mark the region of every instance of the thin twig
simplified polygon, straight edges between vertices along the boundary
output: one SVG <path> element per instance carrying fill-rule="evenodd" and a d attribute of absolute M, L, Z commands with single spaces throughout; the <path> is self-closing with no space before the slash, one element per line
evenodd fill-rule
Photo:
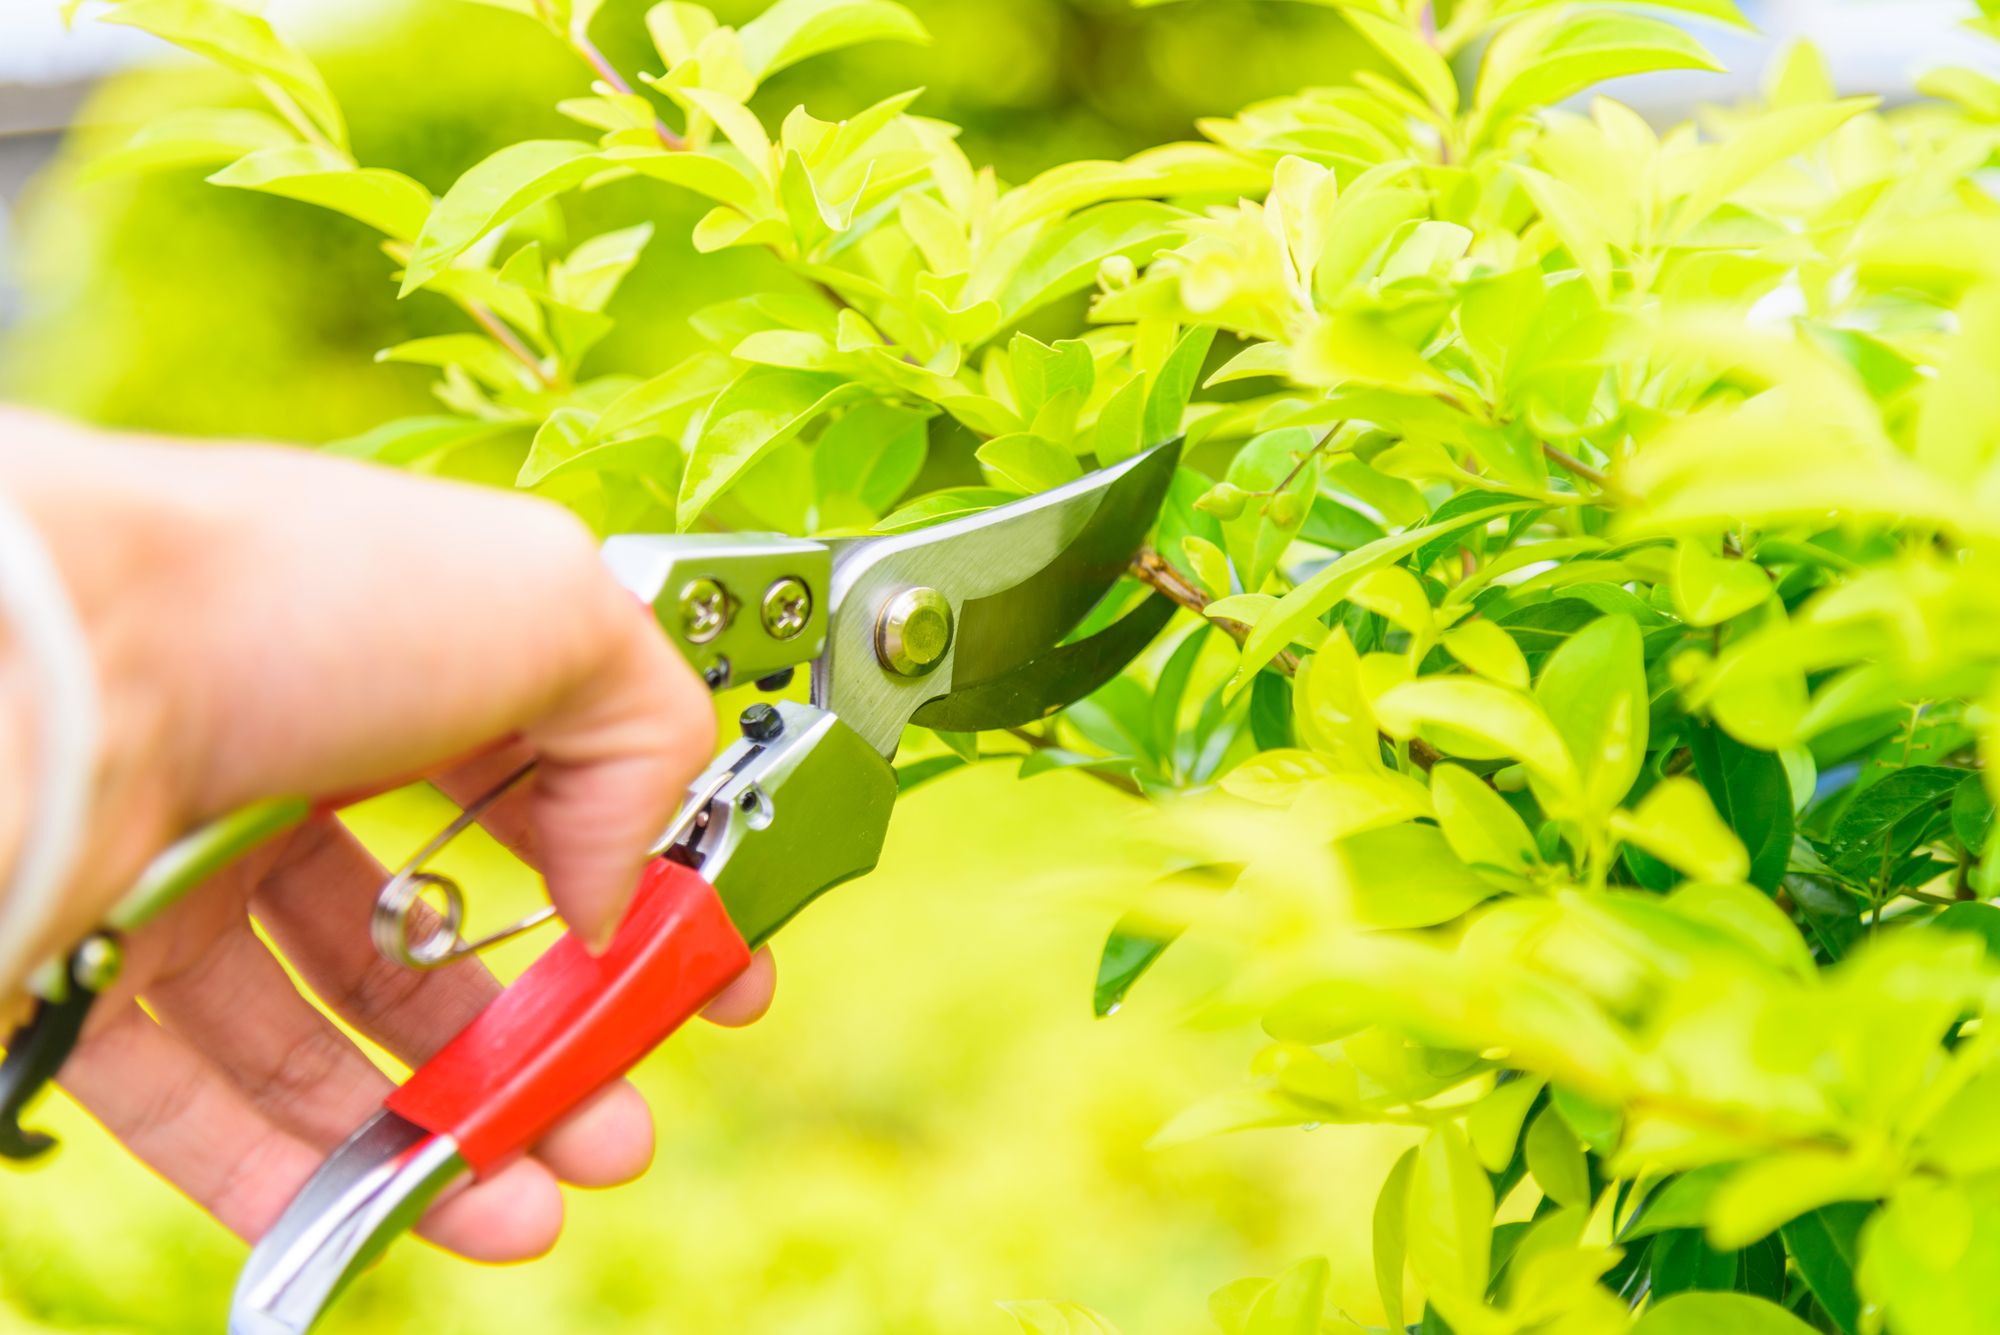
<path fill-rule="evenodd" d="M 571 45 L 601 79 L 616 92 L 622 95 L 635 95 L 635 88 L 610 62 L 602 52 L 580 28 L 572 26 L 569 36 Z M 654 120 L 655 133 L 665 148 L 675 152 L 688 150 L 687 141 L 656 116 Z"/>
<path fill-rule="evenodd" d="M 1552 444 L 1545 442 L 1540 447 L 1547 458 L 1574 476 L 1590 483 L 1601 491 L 1613 489 L 1611 481 L 1605 473 L 1583 462 Z"/>
<path fill-rule="evenodd" d="M 1212 600 L 1201 590 L 1189 583 L 1154 548 L 1148 547 L 1141 550 L 1132 563 L 1130 573 L 1137 579 L 1196 615 L 1207 617 L 1207 609 Z M 1230 635 L 1240 646 L 1247 638 L 1251 627 L 1223 616 L 1206 618 Z M 1301 661 L 1289 650 L 1284 650 L 1273 658 L 1271 666 L 1287 677 L 1296 675 Z"/>
<path fill-rule="evenodd" d="M 1083 772 L 1126 795 L 1143 798 L 1146 794 L 1142 786 L 1128 776 L 1085 766 L 1078 766 Z M 1043 751 L 1064 749 L 1054 740 L 1019 727 L 1009 727 L 1004 731 L 1036 751 Z"/>
<path fill-rule="evenodd" d="M 477 301 L 464 301 L 463 305 L 468 314 L 493 338 L 530 372 L 544 388 L 554 388 L 556 382 L 543 365 L 504 322 L 489 308 Z"/>
<path fill-rule="evenodd" d="M 1207 617 L 1207 609 L 1211 601 L 1204 592 L 1191 585 L 1152 547 L 1142 549 L 1131 565 L 1130 572 L 1134 577 L 1186 609 L 1202 616 L 1225 631 L 1240 645 L 1246 640 L 1250 627 L 1225 617 Z M 1444 759 L 1443 754 L 1419 738 L 1411 738 L 1407 746 L 1411 761 L 1427 772 Z M 1271 659 L 1271 666 L 1286 677 L 1295 677 L 1300 667 L 1299 657 L 1287 648 Z"/>

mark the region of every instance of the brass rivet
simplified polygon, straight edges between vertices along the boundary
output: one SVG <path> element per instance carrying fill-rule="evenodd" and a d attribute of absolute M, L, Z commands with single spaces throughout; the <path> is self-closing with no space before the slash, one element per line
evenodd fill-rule
<path fill-rule="evenodd" d="M 948 654 L 954 631 L 949 600 L 933 588 L 909 588 L 893 596 L 883 607 L 876 624 L 876 651 L 882 665 L 901 676 L 920 677 L 934 670 Z"/>

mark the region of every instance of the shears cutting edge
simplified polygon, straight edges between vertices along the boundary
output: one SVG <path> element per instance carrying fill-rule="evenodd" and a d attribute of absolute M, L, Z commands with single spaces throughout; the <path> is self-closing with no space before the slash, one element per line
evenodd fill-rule
<path fill-rule="evenodd" d="M 404 1085 L 317 1170 L 251 1254 L 233 1297 L 231 1335 L 302 1335 L 344 1287 L 446 1190 L 502 1168 L 670 1035 L 748 967 L 753 951 L 821 893 L 875 866 L 898 791 L 892 762 L 906 724 L 963 732 L 1017 726 L 1043 718 L 1109 681 L 1163 629 L 1175 605 L 1155 594 L 1106 625 L 1091 615 L 1135 557 L 1164 500 L 1180 451 L 1169 443 L 1044 494 L 913 533 L 822 542 L 750 535 L 612 537 L 603 556 L 620 581 L 654 608 L 663 629 L 714 688 L 810 666 L 809 702 L 756 703 L 743 713 L 740 735 L 700 777 L 661 840 L 609 950 L 595 957 L 566 935 Z"/>

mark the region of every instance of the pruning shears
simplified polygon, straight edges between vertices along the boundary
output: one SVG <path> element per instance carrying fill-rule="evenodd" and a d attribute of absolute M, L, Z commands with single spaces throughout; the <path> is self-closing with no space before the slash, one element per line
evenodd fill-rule
<path fill-rule="evenodd" d="M 1179 445 L 1169 443 L 1044 494 L 916 532 L 822 542 L 760 535 L 616 536 L 602 554 L 619 581 L 654 609 L 662 629 L 714 688 L 810 670 L 809 700 L 752 704 L 741 716 L 741 734 L 699 778 L 661 839 L 609 949 L 597 957 L 566 935 L 402 1086 L 322 1165 L 251 1253 L 233 1297 L 231 1335 L 303 1335 L 351 1280 L 453 1184 L 500 1170 L 667 1038 L 748 967 L 753 952 L 821 893 L 875 866 L 899 788 L 892 762 L 907 724 L 960 733 L 1017 726 L 1044 718 L 1110 680 L 1156 637 L 1176 609 L 1157 593 L 1111 619 L 1121 604 L 1107 598 L 1153 525 L 1177 464 Z M 383 954 L 415 967 L 434 967 L 487 944 L 461 942 L 462 895 L 422 864 L 485 809 L 478 801 L 385 886 L 371 930 Z M 84 950 L 68 960 L 68 1002 L 45 1000 L 43 1040 L 20 1047 L 22 1071 L 0 1078 L 0 1118 L 11 1124 L 25 1093 L 58 1069 L 104 973 Z M 151 904 L 309 813 L 291 802 L 234 818 L 237 827 L 178 850 L 176 867 L 155 876 Z M 428 890 L 444 891 L 443 913 L 413 940 L 414 907 Z"/>

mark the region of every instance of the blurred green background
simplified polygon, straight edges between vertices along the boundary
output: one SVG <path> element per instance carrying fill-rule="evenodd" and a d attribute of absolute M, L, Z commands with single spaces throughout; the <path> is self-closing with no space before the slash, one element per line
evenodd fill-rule
<path fill-rule="evenodd" d="M 662 1125 L 657 1165 L 636 1187 L 571 1196 L 571 1227 L 551 1260 L 487 1271 L 405 1244 L 340 1307 L 333 1331 L 665 1331 L 856 1335 L 1012 1330 L 996 1299 L 1059 1296 L 1097 1306 L 1132 1335 L 1205 1331 L 1210 1290 L 1318 1253 L 1335 1257 L 1341 1303 L 1363 1321 L 1379 1315 L 1366 1269 L 1366 1209 L 1395 1142 L 1371 1131 L 1266 1132 L 1155 1152 L 1146 1141 L 1183 1104 L 1239 1077 L 1251 1043 L 1189 1023 L 1209 978 L 1174 955 L 1114 1021 L 1092 1021 L 1088 993 L 1109 912 L 1090 889 L 1122 875 L 1106 851 L 1136 810 L 1130 799 L 1072 773 L 1021 781 L 1001 762 L 952 774 L 902 803 L 880 871 L 834 895 L 784 934 L 778 1007 L 752 1032 L 689 1031 L 637 1072 Z M 434 297 L 395 303 L 387 264 L 360 227 L 296 204 L 205 186 L 194 173 L 89 181 L 84 165 L 163 107 L 242 99 L 229 80 L 186 66 L 113 80 L 26 203 L 15 244 L 25 306 L 0 355 L 0 392 L 102 422 L 174 432 L 324 441 L 428 406 L 423 373 L 370 364 L 373 349 L 454 325 Z M 923 84 L 922 111 L 965 124 L 967 151 L 1016 180 L 1060 160 L 1120 154 L 1192 132 L 1195 119 L 1338 74 L 1355 54 L 1337 20 L 1310 6 L 1198 3 L 1134 12 L 1121 0 L 914 0 L 937 38 L 931 49 L 870 48 L 798 69 L 764 94 L 778 111 L 798 99 L 826 117 Z M 243 1248 L 120 1153 L 75 1109 L 52 1105 L 46 1116 L 68 1143 L 49 1165 L 6 1180 L 0 1211 L 0 1330 L 218 1331 Z M 526 22 L 448 0 L 415 0 L 322 60 L 350 115 L 362 160 L 407 170 L 436 189 L 502 142 L 575 131 L 547 108 L 581 84 L 581 70 Z M 755 255 L 696 256 L 676 240 L 696 206 L 656 185 L 601 189 L 566 218 L 578 234 L 651 216 L 661 235 L 614 308 L 621 331 L 600 353 L 602 369 L 657 370 L 686 344 L 686 313 L 774 278 Z M 496 922 L 537 895 L 533 879 L 490 846 L 457 855 L 483 921 Z M 440 820 L 441 800 L 406 794 L 371 805 L 355 819 L 394 861 Z M 648 67 L 636 4 L 612 2 L 599 31 L 626 68 Z M 500 957 L 502 972 L 520 967 L 544 939 Z"/>

